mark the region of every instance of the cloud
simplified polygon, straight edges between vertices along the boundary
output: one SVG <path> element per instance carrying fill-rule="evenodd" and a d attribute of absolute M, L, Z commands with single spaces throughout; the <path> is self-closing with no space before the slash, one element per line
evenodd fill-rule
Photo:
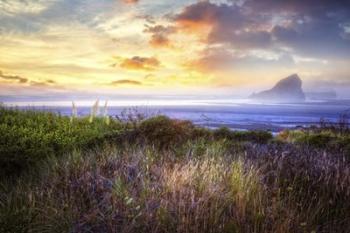
<path fill-rule="evenodd" d="M 17 15 L 18 14 L 38 14 L 45 10 L 53 4 L 57 0 L 35 0 L 37 1 L 29 0 L 14 0 L 8 1 L 4 0 L 6 1 L 0 1 L 0 12 L 2 15 L 13 16 Z"/>
<path fill-rule="evenodd" d="M 249 0 L 245 2 L 245 6 L 253 9 L 258 10 L 265 12 L 276 12 L 276 10 L 282 10 L 286 12 L 298 12 L 301 14 L 324 14 L 325 12 L 340 11 L 338 10 L 345 11 L 349 11 L 350 6 L 350 2 L 346 0 L 328 1 L 330 0 L 284 0 L 283 1 L 277 0 Z"/>
<path fill-rule="evenodd" d="M 312 0 L 307 1 L 297 0 L 288 0 L 284 1 L 276 0 L 247 0 L 240 4 L 216 4 L 209 1 L 201 1 L 190 5 L 186 7 L 178 14 L 173 17 L 179 28 L 183 27 L 191 30 L 186 30 L 195 33 L 203 30 L 202 27 L 205 26 L 210 28 L 206 41 L 209 45 L 218 44 L 227 44 L 233 49 L 243 50 L 260 49 L 283 49 L 288 48 L 293 52 L 303 55 L 318 57 L 350 57 L 350 33 L 347 25 L 350 19 L 350 5 L 349 1 L 344 1 Z"/>
<path fill-rule="evenodd" d="M 125 59 L 121 62 L 120 67 L 127 69 L 134 70 L 145 70 L 149 71 L 154 70 L 160 67 L 160 62 L 157 58 L 153 57 L 147 57 L 134 56 L 134 57 Z"/>
<path fill-rule="evenodd" d="M 43 87 L 52 86 L 50 85 L 56 84 L 56 82 L 52 80 L 42 80 L 38 81 L 30 81 L 30 85 L 32 86 Z"/>
<path fill-rule="evenodd" d="M 284 67 L 290 68 L 295 66 L 296 63 L 293 57 L 288 54 L 284 53 L 278 53 L 263 51 L 239 52 L 241 53 L 230 51 L 224 48 L 211 48 L 203 51 L 200 58 L 191 62 L 190 67 L 192 67 L 202 71 L 202 72 L 229 71 L 233 71 L 243 69 L 248 69 L 252 67 L 257 68 L 269 68 L 273 67 L 277 68 Z"/>
<path fill-rule="evenodd" d="M 133 80 L 123 79 L 125 80 L 119 80 L 111 82 L 112 85 L 142 85 L 142 82 Z"/>
<path fill-rule="evenodd" d="M 0 78 L 7 80 L 16 81 L 19 83 L 27 83 L 28 81 L 28 79 L 17 75 L 5 75 L 0 69 Z"/>
<path fill-rule="evenodd" d="M 175 16 L 175 21 L 179 26 L 196 31 L 197 27 L 201 30 L 202 25 L 212 27 L 207 38 L 207 42 L 211 44 L 220 43 L 226 43 L 231 45 L 232 47 L 241 49 L 256 48 L 265 48 L 271 44 L 271 36 L 268 30 L 260 25 L 259 18 L 260 18 L 258 14 L 254 17 L 236 5 L 223 4 L 219 5 L 206 1 L 202 1 L 185 7 L 181 13 Z"/>
<path fill-rule="evenodd" d="M 123 0 L 121 1 L 127 4 L 135 4 L 139 2 L 139 0 Z"/>
<path fill-rule="evenodd" d="M 0 28 L 2 32 L 36 33 L 44 31 L 51 26 L 64 25 L 69 25 L 77 23 L 91 27 L 95 27 L 99 22 L 99 20 L 104 20 L 105 18 L 100 16 L 106 12 L 106 8 L 112 11 L 116 8 L 120 7 L 120 4 L 116 4 L 115 1 L 83 0 L 16 0 L 6 1 L 0 1 Z"/>
<path fill-rule="evenodd" d="M 167 47 L 171 46 L 171 41 L 170 43 L 169 35 L 176 33 L 177 30 L 176 27 L 172 26 L 168 26 L 158 25 L 152 26 L 146 25 L 146 27 L 144 31 L 145 33 L 149 33 L 151 34 L 151 38 L 149 42 L 151 46 L 156 47 Z"/>
<path fill-rule="evenodd" d="M 304 25 L 294 25 L 286 27 L 280 26 L 275 26 L 272 31 L 272 35 L 274 36 L 276 44 L 291 48 L 297 53 L 308 56 L 328 58 L 341 58 L 350 57 L 350 40 L 343 36 L 342 30 L 339 26 L 339 23 L 326 20 L 313 20 L 313 21 Z"/>
<path fill-rule="evenodd" d="M 0 78 L 2 79 L 14 81 L 21 84 L 28 84 L 31 86 L 35 86 L 39 87 L 50 86 L 55 85 L 57 83 L 55 81 L 50 79 L 46 80 L 30 80 L 21 76 L 15 75 L 5 75 L 0 69 Z"/>
<path fill-rule="evenodd" d="M 297 53 L 303 55 L 317 57 L 339 58 L 350 57 L 350 41 L 347 37 L 346 28 L 342 26 L 349 22 L 350 16 L 350 2 L 343 0 L 336 1 L 320 0 L 309 0 L 305 1 L 299 0 L 287 0 L 283 1 L 273 0 L 255 0 L 246 2 L 246 7 L 265 15 L 270 19 L 276 18 L 276 12 L 280 12 L 280 21 L 284 20 L 288 23 L 270 24 L 273 29 L 271 31 L 276 46 L 288 47 L 292 49 Z"/>
<path fill-rule="evenodd" d="M 288 25 L 275 25 L 272 31 L 273 36 L 277 39 L 276 43 L 280 43 L 281 45 L 290 47 L 300 54 L 310 54 L 317 57 L 349 57 L 350 51 L 350 40 L 347 38 L 346 27 L 344 27 L 350 18 L 350 2 L 341 0 L 337 1 L 317 0 L 311 0 L 305 1 L 297 0 L 293 1 L 289 0 L 284 1 L 268 0 L 263 0 L 258 2 L 256 1 L 250 3 L 254 8 L 263 12 L 271 14 L 276 10 L 283 10 L 294 16 Z"/>

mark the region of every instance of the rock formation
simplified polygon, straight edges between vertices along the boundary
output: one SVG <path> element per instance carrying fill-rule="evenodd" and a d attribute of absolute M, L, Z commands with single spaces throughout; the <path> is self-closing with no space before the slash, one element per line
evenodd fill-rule
<path fill-rule="evenodd" d="M 305 94 L 302 88 L 302 81 L 297 74 L 293 74 L 279 81 L 272 89 L 253 94 L 249 97 L 252 99 L 265 101 L 282 102 L 296 102 L 305 101 Z"/>

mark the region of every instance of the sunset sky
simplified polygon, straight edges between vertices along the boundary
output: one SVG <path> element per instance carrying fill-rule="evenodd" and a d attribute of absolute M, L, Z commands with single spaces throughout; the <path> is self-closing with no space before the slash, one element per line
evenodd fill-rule
<path fill-rule="evenodd" d="M 169 94 L 178 95 L 249 95 L 251 92 L 269 87 L 282 78 L 297 72 L 303 80 L 305 89 L 310 90 L 335 90 L 342 95 L 346 96 L 350 86 L 350 1 L 322 0 L 221 0 L 214 1 L 168 0 L 0 0 L 0 96 L 38 96 L 55 95 L 59 96 L 101 94 L 119 95 L 136 95 L 140 94 L 159 95 Z"/>

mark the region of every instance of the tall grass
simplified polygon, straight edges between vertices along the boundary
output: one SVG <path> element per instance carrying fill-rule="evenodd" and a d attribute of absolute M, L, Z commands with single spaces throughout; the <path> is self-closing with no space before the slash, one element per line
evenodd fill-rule
<path fill-rule="evenodd" d="M 75 152 L 63 158 L 52 158 L 46 162 L 47 171 L 18 183 L 15 187 L 3 185 L 2 195 L 0 205 L 1 232 L 14 232 L 13 229 L 34 232 L 278 232 L 346 232 L 349 228 L 350 188 L 349 167 L 328 159 L 314 163 L 304 161 L 299 165 L 299 155 L 278 155 L 260 154 L 261 158 L 257 158 L 249 151 L 245 154 L 232 154 L 227 150 L 222 150 L 214 145 L 199 156 L 192 157 L 188 151 L 180 157 L 172 150 L 159 151 L 151 146 L 132 146 L 121 148 L 107 145 L 99 149 L 88 152 Z"/>
<path fill-rule="evenodd" d="M 75 128 L 72 135 L 79 134 L 85 135 L 93 129 L 96 142 L 90 147 L 81 146 L 74 140 L 71 148 L 58 156 L 56 153 L 38 161 L 36 167 L 31 167 L 15 180 L 0 179 L 0 232 L 153 232 L 157 233 L 184 232 L 240 232 L 245 233 L 326 232 L 345 233 L 350 231 L 350 164 L 341 150 L 335 150 L 331 153 L 327 150 L 307 144 L 299 144 L 292 141 L 272 140 L 270 135 L 264 132 L 237 133 L 226 129 L 211 131 L 194 127 L 190 122 L 174 120 L 161 116 L 145 119 L 132 118 L 133 122 L 111 120 L 111 125 L 107 125 L 98 117 L 90 124 L 88 119 L 77 119 L 72 123 L 66 118 L 48 114 L 3 110 L 1 120 L 2 125 L 13 126 L 25 122 L 28 132 L 37 128 L 46 129 L 57 123 L 54 130 L 67 124 L 68 129 L 78 123 L 80 131 Z M 20 142 L 25 136 L 16 133 Z M 48 143 L 42 148 L 52 148 Z M 8 145 L 18 145 L 12 141 Z M 41 148 L 36 145 L 30 148 Z M 5 147 L 1 144 L 3 152 Z"/>

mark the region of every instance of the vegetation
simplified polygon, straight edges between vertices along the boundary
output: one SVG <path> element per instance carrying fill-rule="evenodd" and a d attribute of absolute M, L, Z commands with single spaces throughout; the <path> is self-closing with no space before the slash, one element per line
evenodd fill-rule
<path fill-rule="evenodd" d="M 96 119 L 89 124 L 89 118 L 71 118 L 58 115 L 48 112 L 37 112 L 32 110 L 22 111 L 15 109 L 0 108 L 0 165 L 3 171 L 18 171 L 26 167 L 30 167 L 37 162 L 52 156 L 59 156 L 78 148 L 83 148 L 88 145 L 93 141 L 102 138 L 106 135 L 117 132 L 121 125 L 114 121 L 110 125 L 105 124 L 103 119 Z"/>
<path fill-rule="evenodd" d="M 326 128 L 300 131 L 284 131 L 275 138 L 268 132 L 237 132 L 224 128 L 213 130 L 195 127 L 191 122 L 170 119 L 164 116 L 147 117 L 140 115 L 127 114 L 117 120 L 101 118 L 70 118 L 48 113 L 1 108 L 0 120 L 0 152 L 1 170 L 8 172 L 0 179 L 0 232 L 169 232 L 250 232 L 278 233 L 293 232 L 350 232 L 350 162 L 345 149 L 349 144 L 345 142 L 350 135 L 344 131 L 330 130 Z"/>
<path fill-rule="evenodd" d="M 347 159 L 350 159 L 350 132 L 345 133 L 342 131 L 335 130 L 331 130 L 328 128 L 312 128 L 314 129 L 299 130 L 289 131 L 291 130 L 286 130 L 280 133 L 277 138 L 279 140 L 303 146 L 307 145 L 313 148 L 319 148 L 332 153 L 336 152 L 344 154 Z"/>

